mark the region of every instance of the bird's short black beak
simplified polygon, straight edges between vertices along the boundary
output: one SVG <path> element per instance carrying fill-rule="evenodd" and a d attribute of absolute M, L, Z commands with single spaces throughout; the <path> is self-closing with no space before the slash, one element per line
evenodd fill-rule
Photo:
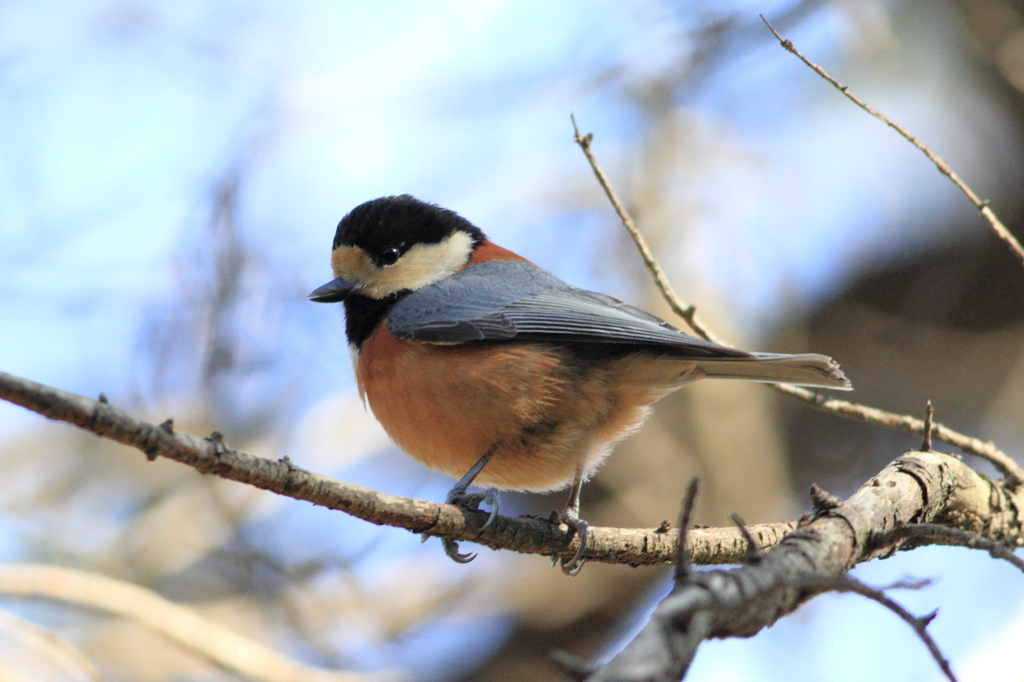
<path fill-rule="evenodd" d="M 345 276 L 341 276 L 319 287 L 309 294 L 308 298 L 312 301 L 326 303 L 341 302 L 347 299 L 356 289 L 356 284 L 354 280 Z"/>

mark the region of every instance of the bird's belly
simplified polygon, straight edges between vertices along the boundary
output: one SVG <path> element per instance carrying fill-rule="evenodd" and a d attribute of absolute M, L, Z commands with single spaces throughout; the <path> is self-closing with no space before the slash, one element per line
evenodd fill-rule
<path fill-rule="evenodd" d="M 604 456 L 608 444 L 637 428 L 646 416 L 649 404 L 661 396 L 638 386 L 624 392 L 612 366 L 581 368 L 566 348 L 555 344 L 523 343 L 477 343 L 452 346 L 434 345 L 396 339 L 382 325 L 364 344 L 355 368 L 360 387 L 374 414 L 394 441 L 417 460 L 457 478 L 463 475 L 496 443 L 498 450 L 476 480 L 479 485 L 509 489 L 538 491 L 558 489 L 570 483 L 578 469 L 592 470 Z"/>

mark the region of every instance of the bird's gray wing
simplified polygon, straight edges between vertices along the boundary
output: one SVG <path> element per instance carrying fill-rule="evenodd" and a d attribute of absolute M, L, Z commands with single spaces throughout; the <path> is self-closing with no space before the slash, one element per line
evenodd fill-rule
<path fill-rule="evenodd" d="M 455 344 L 485 340 L 555 340 L 564 342 L 645 345 L 696 357 L 750 357 L 748 353 L 726 348 L 686 334 L 654 316 L 609 296 L 572 287 L 537 266 L 521 261 L 489 261 L 475 265 L 441 282 L 416 290 L 396 303 L 387 317 L 389 330 L 396 337 L 430 343 Z"/>

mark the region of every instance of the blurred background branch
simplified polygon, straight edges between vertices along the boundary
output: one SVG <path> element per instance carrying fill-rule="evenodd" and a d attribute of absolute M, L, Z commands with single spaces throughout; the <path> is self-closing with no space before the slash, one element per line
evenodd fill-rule
<path fill-rule="evenodd" d="M 313 668 L 284 657 L 251 640 L 204 619 L 194 611 L 172 603 L 146 589 L 102 576 L 58 567 L 27 565 L 0 565 L 0 595 L 46 598 L 89 608 L 128 619 L 225 668 L 251 679 L 270 682 L 356 682 L 399 678 L 393 675 L 389 677 L 350 674 Z M 78 651 L 78 665 L 93 679 L 98 679 L 98 674 Z"/>

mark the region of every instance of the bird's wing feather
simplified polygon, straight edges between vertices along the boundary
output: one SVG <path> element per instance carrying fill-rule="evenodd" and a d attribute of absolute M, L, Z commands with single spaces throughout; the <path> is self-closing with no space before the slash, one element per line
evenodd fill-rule
<path fill-rule="evenodd" d="M 521 261 L 489 261 L 474 265 L 447 279 L 413 292 L 396 303 L 388 317 L 389 330 L 396 337 L 430 343 L 457 344 L 480 340 L 557 340 L 565 342 L 646 345 L 693 357 L 751 357 L 748 353 L 726 348 L 686 334 L 654 316 L 609 296 L 572 287 L 537 266 Z"/>

